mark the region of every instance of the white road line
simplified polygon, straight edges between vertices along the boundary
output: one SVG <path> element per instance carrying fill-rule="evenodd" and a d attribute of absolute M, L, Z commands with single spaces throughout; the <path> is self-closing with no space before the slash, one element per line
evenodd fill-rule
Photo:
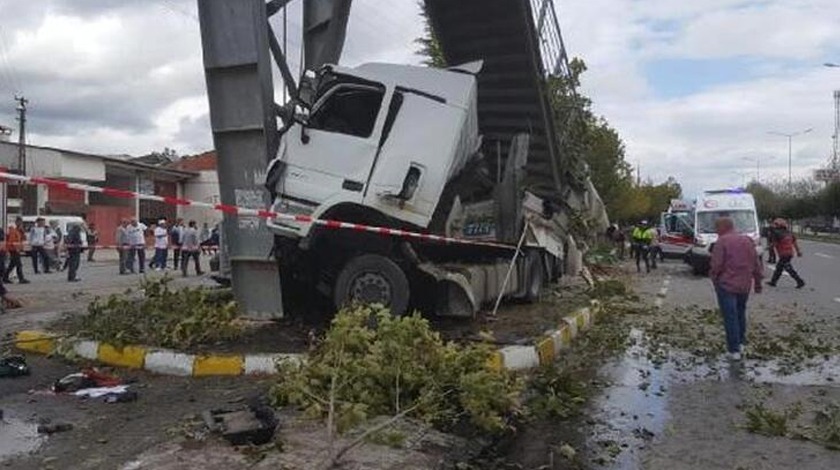
<path fill-rule="evenodd" d="M 834 256 L 828 254 L 817 252 L 813 255 L 820 257 L 828 259 L 834 259 Z"/>
<path fill-rule="evenodd" d="M 775 271 L 775 265 L 768 265 L 770 264 L 766 265 L 767 269 L 771 271 Z M 789 274 L 785 271 L 784 270 L 782 274 L 785 276 L 789 276 Z"/>

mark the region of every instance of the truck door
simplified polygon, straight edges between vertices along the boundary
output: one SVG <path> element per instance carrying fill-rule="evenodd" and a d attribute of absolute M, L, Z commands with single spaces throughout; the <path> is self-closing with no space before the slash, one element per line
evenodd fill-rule
<path fill-rule="evenodd" d="M 365 196 L 365 204 L 389 214 L 399 213 L 399 217 L 421 226 L 427 226 L 438 202 L 455 159 L 460 136 L 466 117 L 466 110 L 446 104 L 445 99 L 415 91 L 397 88 L 389 106 L 388 117 L 384 125 L 379 153 L 376 159 Z"/>
<path fill-rule="evenodd" d="M 350 201 L 361 202 L 365 184 L 378 148 L 377 132 L 380 112 L 385 93 L 385 87 L 356 83 L 338 83 L 322 95 L 315 104 L 306 126 L 297 125 L 288 131 L 285 138 L 287 160 L 289 164 L 282 193 L 317 203 Z"/>

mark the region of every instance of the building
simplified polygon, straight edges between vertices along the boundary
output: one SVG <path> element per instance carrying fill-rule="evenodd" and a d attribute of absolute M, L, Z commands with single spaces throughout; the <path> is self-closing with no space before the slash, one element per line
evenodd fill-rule
<path fill-rule="evenodd" d="M 28 175 L 163 196 L 185 197 L 185 188 L 190 188 L 190 181 L 201 177 L 200 173 L 171 167 L 160 167 L 139 162 L 49 147 L 26 145 L 26 171 Z M 148 224 L 162 218 L 173 219 L 178 216 L 180 208 L 159 202 L 115 197 L 66 189 L 39 187 L 24 193 L 27 208 L 21 210 L 22 204 L 12 184 L 1 184 L 9 187 L 7 226 L 13 215 L 32 211 L 23 215 L 55 214 L 84 216 L 89 223 L 96 223 L 101 235 L 101 244 L 113 244 L 115 228 L 121 218 L 136 217 Z M 18 171 L 18 145 L 0 140 L 0 165 L 12 171 Z M 2 188 L 1 192 L 5 194 L 7 188 Z"/>
<path fill-rule="evenodd" d="M 220 190 L 217 171 L 217 153 L 212 150 L 197 155 L 183 157 L 171 163 L 168 167 L 198 175 L 184 182 L 183 197 L 190 200 L 216 204 L 220 202 Z M 186 206 L 181 208 L 180 216 L 187 220 L 195 220 L 200 228 L 205 222 L 211 227 L 223 219 L 219 212 L 209 209 Z"/>

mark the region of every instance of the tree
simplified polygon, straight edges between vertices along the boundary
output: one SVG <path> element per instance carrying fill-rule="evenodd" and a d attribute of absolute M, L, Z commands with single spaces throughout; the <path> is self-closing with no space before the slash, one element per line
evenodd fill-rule
<path fill-rule="evenodd" d="M 821 196 L 822 212 L 833 217 L 840 217 L 840 182 L 833 182 L 824 189 Z"/>
<path fill-rule="evenodd" d="M 432 67 L 442 68 L 446 67 L 446 61 L 440 44 L 431 26 L 428 15 L 426 6 L 424 1 L 421 0 L 418 2 L 421 9 L 421 15 L 424 21 L 424 35 L 414 41 L 421 47 L 416 53 L 425 58 L 422 64 Z"/>

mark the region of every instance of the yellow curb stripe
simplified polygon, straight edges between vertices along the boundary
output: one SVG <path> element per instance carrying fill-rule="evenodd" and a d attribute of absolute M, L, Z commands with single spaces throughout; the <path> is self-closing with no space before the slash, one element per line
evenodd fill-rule
<path fill-rule="evenodd" d="M 18 332 L 15 336 L 15 347 L 21 350 L 36 353 L 48 355 L 52 353 L 56 348 L 56 340 L 53 335 L 37 331 L 25 331 Z"/>
<path fill-rule="evenodd" d="M 487 364 L 488 369 L 494 372 L 501 372 L 503 369 L 503 357 L 500 351 L 497 350 L 492 353 L 488 359 Z"/>
<path fill-rule="evenodd" d="M 565 348 L 570 346 L 573 338 L 572 327 L 571 329 L 568 325 L 564 325 L 559 329 L 561 342 L 561 347 Z"/>
<path fill-rule="evenodd" d="M 541 340 L 537 345 L 537 351 L 539 358 L 539 363 L 542 365 L 550 364 L 554 358 L 554 343 L 551 337 Z"/>
<path fill-rule="evenodd" d="M 193 370 L 193 376 L 235 375 L 241 375 L 244 367 L 244 358 L 241 356 L 214 356 L 197 356 L 194 363 Z"/>
<path fill-rule="evenodd" d="M 577 326 L 578 331 L 584 330 L 586 327 L 586 320 L 585 315 L 581 312 L 579 312 L 575 315 L 574 320 Z"/>
<path fill-rule="evenodd" d="M 142 369 L 145 362 L 145 357 L 147 352 L 146 348 L 135 346 L 126 346 L 119 348 L 109 344 L 102 343 L 99 347 L 98 352 L 98 360 L 106 364 L 114 366 L 138 369 Z"/>

